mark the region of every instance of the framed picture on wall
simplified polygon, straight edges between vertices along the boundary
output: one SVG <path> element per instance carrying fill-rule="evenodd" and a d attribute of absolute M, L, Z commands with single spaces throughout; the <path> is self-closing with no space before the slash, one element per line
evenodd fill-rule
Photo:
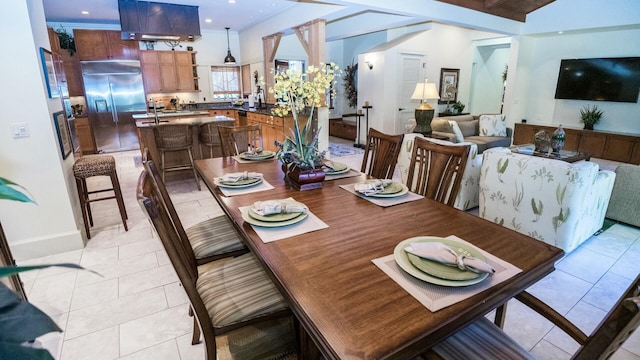
<path fill-rule="evenodd" d="M 457 100 L 458 81 L 459 73 L 460 69 L 441 68 L 440 83 L 440 98 L 438 102 L 440 104 L 455 103 Z"/>
<path fill-rule="evenodd" d="M 52 53 L 48 50 L 41 47 L 40 49 L 42 65 L 44 74 L 45 80 L 47 87 L 49 98 L 56 98 L 60 97 L 60 89 L 59 89 L 56 77 L 54 60 Z"/>
<path fill-rule="evenodd" d="M 73 148 L 71 140 L 70 131 L 67 119 L 63 111 L 53 113 L 53 117 L 58 139 L 59 144 L 63 159 L 66 159 L 69 154 L 71 153 Z"/>

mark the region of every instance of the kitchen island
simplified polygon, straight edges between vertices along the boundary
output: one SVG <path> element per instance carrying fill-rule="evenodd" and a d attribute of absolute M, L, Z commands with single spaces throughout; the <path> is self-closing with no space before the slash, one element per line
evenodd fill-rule
<path fill-rule="evenodd" d="M 155 125 L 154 118 L 144 118 L 136 120 L 136 124 L 141 152 L 147 147 L 149 150 L 149 154 L 154 161 L 160 162 L 160 154 L 156 146 L 153 128 L 156 126 L 162 126 L 168 124 L 186 124 L 192 126 L 193 146 L 193 155 L 194 159 L 200 159 L 209 154 L 209 150 L 206 146 L 201 144 L 199 137 L 200 129 L 200 125 L 213 122 L 220 126 L 235 126 L 235 119 L 224 116 L 190 116 L 185 117 L 161 117 L 159 125 Z M 188 155 L 184 152 L 170 152 L 165 154 L 165 162 L 170 165 L 189 163 Z M 221 148 L 219 146 L 213 148 L 214 157 L 222 156 Z"/>

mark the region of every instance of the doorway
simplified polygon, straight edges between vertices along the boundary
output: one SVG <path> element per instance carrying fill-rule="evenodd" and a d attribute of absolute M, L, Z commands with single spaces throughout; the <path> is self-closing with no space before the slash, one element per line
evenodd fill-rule
<path fill-rule="evenodd" d="M 396 104 L 398 104 L 397 109 L 394 126 L 394 134 L 402 134 L 407 132 L 407 125 L 409 120 L 414 118 L 416 104 L 411 102 L 411 96 L 415 88 L 417 83 L 423 81 L 425 72 L 424 65 L 426 62 L 426 56 L 421 54 L 411 54 L 401 53 L 398 60 L 399 66 L 399 70 L 398 78 L 401 80 L 397 83 L 399 87 L 396 92 L 397 96 Z"/>

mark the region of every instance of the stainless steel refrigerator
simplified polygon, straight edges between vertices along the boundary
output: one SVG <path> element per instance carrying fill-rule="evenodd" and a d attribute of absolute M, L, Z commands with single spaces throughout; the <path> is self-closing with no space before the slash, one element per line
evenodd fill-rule
<path fill-rule="evenodd" d="M 93 131 L 98 152 L 111 152 L 138 149 L 139 145 L 135 122 L 132 115 L 146 112 L 146 104 L 140 65 L 140 61 L 117 60 L 113 61 L 81 61 L 81 66 L 87 103 L 89 121 Z"/>

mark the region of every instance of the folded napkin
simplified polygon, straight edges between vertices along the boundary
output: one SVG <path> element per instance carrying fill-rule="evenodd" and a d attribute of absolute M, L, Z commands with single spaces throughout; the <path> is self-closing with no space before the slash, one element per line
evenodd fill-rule
<path fill-rule="evenodd" d="M 495 273 L 495 270 L 485 261 L 472 257 L 467 257 L 458 253 L 443 243 L 437 242 L 425 242 L 423 243 L 415 243 L 405 246 L 404 250 L 407 252 L 428 260 L 436 261 L 449 266 L 456 266 L 461 270 L 465 271 L 467 270 L 478 273 Z"/>
<path fill-rule="evenodd" d="M 246 154 L 251 155 L 258 155 L 264 150 L 260 147 L 255 147 L 250 144 L 248 144 L 248 148 L 246 152 Z"/>
<path fill-rule="evenodd" d="M 295 201 L 293 198 L 288 198 L 286 199 L 278 200 L 258 201 L 253 204 L 252 210 L 259 215 L 264 216 L 275 214 L 288 213 L 304 213 L 307 211 L 307 207 L 303 204 Z"/>
<path fill-rule="evenodd" d="M 322 159 L 323 167 L 329 168 L 327 169 L 331 170 L 335 170 L 334 163 L 332 161 L 325 159 L 323 161 Z"/>
<path fill-rule="evenodd" d="M 251 178 L 260 178 L 264 175 L 262 173 L 245 171 L 243 172 L 234 173 L 230 173 L 223 175 L 220 179 L 221 181 L 228 182 L 235 182 Z"/>
<path fill-rule="evenodd" d="M 368 182 L 358 183 L 354 185 L 354 190 L 365 195 L 371 195 L 381 193 L 384 191 L 385 187 L 390 185 L 394 182 L 388 178 L 383 180 L 377 180 Z"/>

